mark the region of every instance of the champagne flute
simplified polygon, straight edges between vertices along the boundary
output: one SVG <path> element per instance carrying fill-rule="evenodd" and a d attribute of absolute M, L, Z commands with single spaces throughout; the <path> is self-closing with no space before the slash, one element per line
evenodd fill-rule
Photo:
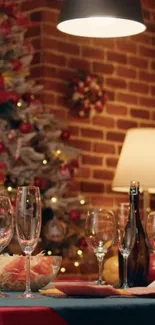
<path fill-rule="evenodd" d="M 24 293 L 19 298 L 35 298 L 36 296 L 31 292 L 30 279 L 30 259 L 31 255 L 35 248 L 38 242 L 40 234 L 41 228 L 41 203 L 40 192 L 39 187 L 31 186 L 17 187 L 16 208 L 16 231 L 19 244 L 22 250 L 26 256 L 26 289 Z"/>
<path fill-rule="evenodd" d="M 148 244 L 149 249 L 151 253 L 155 254 L 155 211 L 150 211 L 147 216 L 146 221 L 146 232 Z"/>
<path fill-rule="evenodd" d="M 127 268 L 128 258 L 133 247 L 135 242 L 136 230 L 135 212 L 134 208 L 134 204 L 132 201 L 130 205 L 126 203 L 121 203 L 120 206 L 118 210 L 118 223 L 117 227 L 118 235 L 118 248 L 120 253 L 123 257 L 123 281 L 122 288 L 129 288 L 128 283 Z"/>
<path fill-rule="evenodd" d="M 4 196 L 0 196 L 0 252 L 8 245 L 13 235 L 14 224 L 13 215 L 13 211 L 10 200 L 8 197 Z M 0 292 L 0 297 L 7 297 L 8 295 L 3 292 Z"/>
<path fill-rule="evenodd" d="M 114 244 L 116 232 L 116 227 L 115 218 L 113 212 L 105 209 L 91 209 L 86 212 L 85 232 L 85 237 L 88 244 L 93 250 L 96 256 L 98 263 L 99 271 L 97 284 L 99 285 L 103 284 L 102 276 L 104 257 L 108 251 L 110 247 Z"/>

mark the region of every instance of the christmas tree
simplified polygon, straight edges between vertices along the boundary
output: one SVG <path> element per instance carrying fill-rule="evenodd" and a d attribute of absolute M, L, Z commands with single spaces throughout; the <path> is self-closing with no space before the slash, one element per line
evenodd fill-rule
<path fill-rule="evenodd" d="M 77 260 L 77 257 L 81 258 L 82 252 L 86 245 L 83 235 L 83 226 L 84 220 L 80 208 L 85 202 L 83 198 L 79 195 L 75 197 L 69 195 L 69 185 L 73 178 L 75 172 L 78 167 L 78 159 L 80 152 L 76 149 L 69 146 L 68 141 L 71 135 L 67 125 L 57 120 L 51 114 L 44 112 L 40 98 L 40 93 L 42 89 L 42 85 L 38 85 L 30 78 L 30 67 L 34 52 L 33 46 L 26 38 L 26 32 L 31 22 L 25 13 L 20 12 L 19 8 L 14 1 L 1 1 L 0 4 L 0 170 L 1 192 L 9 194 L 13 205 L 15 204 L 15 193 L 18 186 L 32 185 L 39 186 L 42 198 L 43 217 L 40 247 L 48 254 L 61 255 L 67 259 Z"/>

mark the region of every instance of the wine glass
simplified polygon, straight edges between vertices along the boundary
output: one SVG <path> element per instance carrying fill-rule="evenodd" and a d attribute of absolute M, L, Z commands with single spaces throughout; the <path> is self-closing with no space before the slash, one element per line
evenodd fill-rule
<path fill-rule="evenodd" d="M 147 216 L 146 221 L 146 232 L 148 244 L 149 249 L 151 253 L 155 254 L 155 211 L 150 211 Z"/>
<path fill-rule="evenodd" d="M 40 192 L 39 187 L 31 186 L 17 187 L 16 208 L 16 231 L 19 244 L 22 250 L 26 256 L 26 289 L 24 293 L 19 298 L 35 298 L 36 296 L 31 292 L 30 281 L 30 259 L 31 255 L 35 248 L 38 242 L 40 234 L 41 228 L 41 203 Z"/>
<path fill-rule="evenodd" d="M 131 205 L 130 205 L 126 203 L 121 203 L 118 209 L 118 221 L 117 225 L 118 239 L 118 248 L 120 252 L 123 257 L 123 281 L 122 288 L 129 288 L 128 283 L 127 268 L 128 258 L 133 247 L 135 242 L 136 230 L 135 212 L 134 208 L 134 204 L 132 201 Z"/>
<path fill-rule="evenodd" d="M 8 245 L 13 235 L 14 223 L 13 215 L 13 211 L 10 200 L 8 197 L 4 196 L 0 196 L 0 252 Z M 3 292 L 0 292 L 0 297 L 7 297 L 8 295 Z"/>
<path fill-rule="evenodd" d="M 99 285 L 103 284 L 102 276 L 104 257 L 108 251 L 109 249 L 114 243 L 116 235 L 116 227 L 115 218 L 113 212 L 105 209 L 99 209 L 92 209 L 88 210 L 86 214 L 85 231 L 85 237 L 88 244 L 93 250 L 96 256 L 98 262 L 99 270 L 98 279 L 97 284 Z"/>

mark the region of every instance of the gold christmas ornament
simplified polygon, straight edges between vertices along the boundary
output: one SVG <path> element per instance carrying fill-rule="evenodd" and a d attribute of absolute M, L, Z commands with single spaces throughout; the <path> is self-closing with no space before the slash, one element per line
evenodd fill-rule
<path fill-rule="evenodd" d="M 65 237 L 67 228 L 65 223 L 62 221 L 58 220 L 55 218 L 51 219 L 53 220 L 48 221 L 48 222 L 45 227 L 44 232 L 44 234 L 47 240 L 50 241 L 57 242 L 61 242 L 64 238 Z"/>

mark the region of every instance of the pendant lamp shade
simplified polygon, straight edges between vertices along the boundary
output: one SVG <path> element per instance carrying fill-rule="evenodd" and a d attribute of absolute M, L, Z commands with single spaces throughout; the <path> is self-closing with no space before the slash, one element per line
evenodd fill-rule
<path fill-rule="evenodd" d="M 144 24 L 142 13 L 141 4 L 140 0 L 64 0 L 60 17 L 57 27 L 59 30 L 68 34 L 79 36 L 90 37 L 106 38 L 115 37 L 120 37 L 134 35 L 142 32 L 147 28 Z"/>

